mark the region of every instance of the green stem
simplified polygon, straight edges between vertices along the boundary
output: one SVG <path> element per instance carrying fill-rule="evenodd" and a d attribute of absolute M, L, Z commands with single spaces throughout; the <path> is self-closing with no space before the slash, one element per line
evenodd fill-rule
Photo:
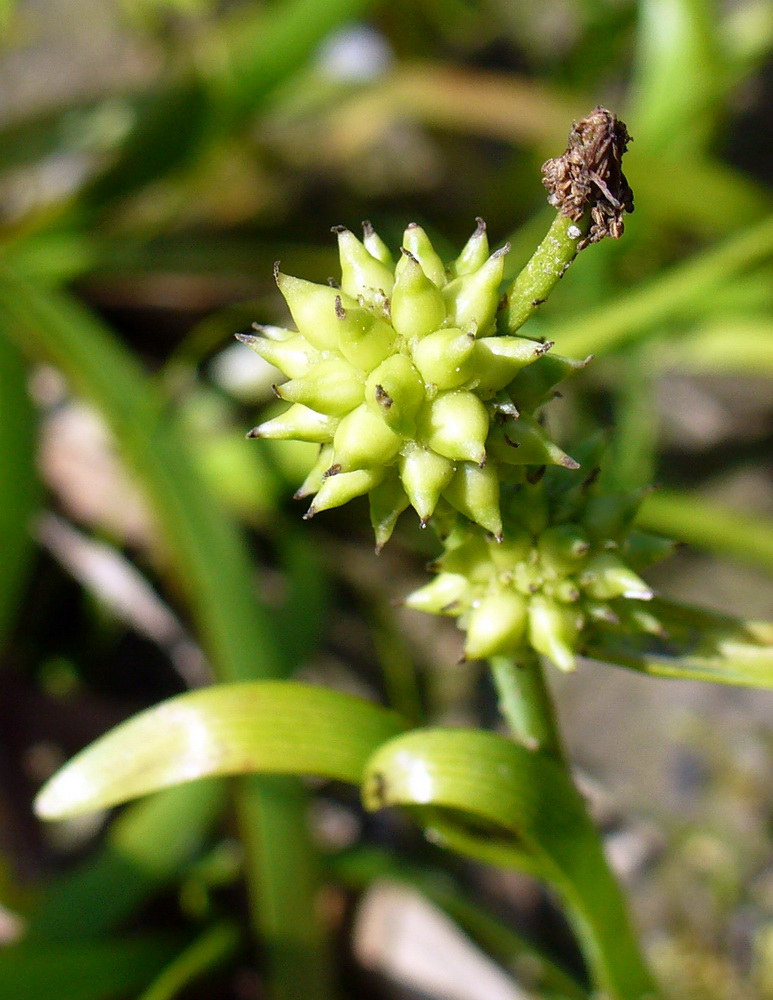
<path fill-rule="evenodd" d="M 590 226 L 590 214 L 586 213 L 577 223 L 558 212 L 548 232 L 531 258 L 506 291 L 506 305 L 499 318 L 500 331 L 507 334 L 513 334 L 536 312 L 566 271 L 577 254 L 577 245 L 581 236 L 586 234 Z"/>
<path fill-rule="evenodd" d="M 186 986 L 225 962 L 236 952 L 240 942 L 240 931 L 236 925 L 227 921 L 222 921 L 208 929 L 195 940 L 170 963 L 147 990 L 143 992 L 139 1000 L 173 1000 L 182 990 Z"/>
<path fill-rule="evenodd" d="M 556 886 L 562 894 L 570 918 L 578 937 L 594 983 L 603 989 L 610 1000 L 655 1000 L 657 991 L 640 950 L 628 915 L 626 903 L 615 876 L 607 862 L 601 839 L 586 811 L 583 821 L 585 844 L 580 844 L 579 827 L 576 848 L 582 855 L 576 867 L 581 876 L 587 875 L 592 884 L 579 887 L 574 879 L 566 879 L 563 873 L 557 874 Z M 516 739 L 529 749 L 548 755 L 565 771 L 567 781 L 572 782 L 569 766 L 557 727 L 555 711 L 539 657 L 532 653 L 516 660 L 506 657 L 495 657 L 490 661 L 501 712 Z M 578 807 L 584 811 L 584 803 L 578 795 Z"/>
<path fill-rule="evenodd" d="M 566 760 L 556 721 L 554 709 L 539 658 L 530 650 L 516 660 L 502 656 L 492 658 L 490 663 L 499 701 L 500 710 L 517 740 L 528 749 L 544 751 L 561 762 Z"/>

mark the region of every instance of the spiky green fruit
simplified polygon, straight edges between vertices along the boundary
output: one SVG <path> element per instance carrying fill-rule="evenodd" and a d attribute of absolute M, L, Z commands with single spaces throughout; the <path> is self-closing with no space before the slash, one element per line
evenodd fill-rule
<path fill-rule="evenodd" d="M 524 383 L 524 400 L 509 389 L 529 368 L 539 365 L 550 346 L 523 337 L 497 336 L 496 319 L 507 246 L 490 253 L 484 224 L 482 220 L 455 262 L 446 268 L 420 225 L 408 225 L 396 266 L 383 242 L 366 222 L 362 241 L 344 227 L 336 227 L 342 276 L 340 286 L 320 285 L 275 270 L 275 278 L 298 330 L 256 326 L 257 335 L 238 335 L 240 339 L 290 378 L 275 393 L 292 405 L 287 411 L 250 431 L 253 437 L 296 438 L 321 444 L 320 457 L 296 496 L 314 496 L 308 516 L 371 490 L 371 516 L 379 548 L 388 538 L 401 511 L 411 504 L 425 525 L 440 503 L 502 539 L 502 523 L 499 500 L 500 464 L 519 467 L 506 475 L 524 478 L 524 466 L 554 463 L 573 468 L 575 464 L 534 420 L 529 398 L 545 392 L 573 363 L 557 361 L 546 373 Z"/>
<path fill-rule="evenodd" d="M 629 523 L 642 496 L 605 490 L 593 476 L 583 477 L 552 468 L 537 484 L 523 483 L 505 499 L 502 543 L 474 526 L 455 533 L 445 542 L 445 552 L 431 567 L 437 574 L 433 581 L 405 598 L 406 606 L 426 612 L 454 616 L 466 634 L 464 652 L 467 659 L 504 655 L 520 657 L 532 650 L 552 660 L 561 670 L 573 670 L 576 655 L 600 628 L 665 636 L 665 629 L 647 605 L 654 592 L 637 574 L 640 567 L 666 555 L 674 548 L 665 540 L 621 527 L 621 511 Z M 453 504 L 454 478 L 445 494 Z M 603 522 L 611 534 L 599 532 Z"/>

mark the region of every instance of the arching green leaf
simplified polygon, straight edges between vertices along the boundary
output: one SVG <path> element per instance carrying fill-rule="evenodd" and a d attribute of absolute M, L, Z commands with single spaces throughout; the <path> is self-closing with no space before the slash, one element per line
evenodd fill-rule
<path fill-rule="evenodd" d="M 402 734 L 379 748 L 368 763 L 364 785 L 364 801 L 369 808 L 396 805 L 449 810 L 450 821 L 481 828 L 482 839 L 510 836 L 533 856 L 543 876 L 561 892 L 590 964 L 596 987 L 615 1000 L 643 1000 L 656 994 L 647 970 L 642 966 L 623 901 L 604 859 L 601 846 L 579 795 L 561 765 L 546 755 L 528 750 L 494 733 L 470 730 L 425 729 Z"/>
<path fill-rule="evenodd" d="M 81 752 L 46 784 L 35 801 L 38 814 L 46 819 L 61 818 L 115 805 L 159 789 L 203 777 L 251 773 L 310 774 L 359 784 L 367 758 L 386 740 L 406 728 L 395 713 L 350 695 L 294 682 L 261 681 L 221 685 L 172 698 L 131 718 Z"/>

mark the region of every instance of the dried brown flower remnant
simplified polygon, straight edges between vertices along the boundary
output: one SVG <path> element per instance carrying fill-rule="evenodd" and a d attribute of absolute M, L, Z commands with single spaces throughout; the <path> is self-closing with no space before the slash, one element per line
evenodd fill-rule
<path fill-rule="evenodd" d="M 574 123 L 570 132 L 568 147 L 562 156 L 546 161 L 542 168 L 543 183 L 550 193 L 549 200 L 566 217 L 578 222 L 589 209 L 591 221 L 589 231 L 578 244 L 578 250 L 607 236 L 618 239 L 624 231 L 623 214 L 634 210 L 633 193 L 622 170 L 622 158 L 631 139 L 624 123 L 608 110 L 599 106 L 586 117 Z"/>

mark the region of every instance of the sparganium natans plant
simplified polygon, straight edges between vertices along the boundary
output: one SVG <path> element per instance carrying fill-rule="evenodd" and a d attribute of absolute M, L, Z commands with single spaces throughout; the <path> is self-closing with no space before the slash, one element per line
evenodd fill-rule
<path fill-rule="evenodd" d="M 633 197 L 620 163 L 629 139 L 625 126 L 603 108 L 574 124 L 567 152 L 543 166 L 544 182 L 559 213 L 558 226 L 529 265 L 541 276 L 540 296 L 521 278 L 504 295 L 501 289 L 507 244 L 491 253 L 482 219 L 456 260 L 444 266 L 420 225 L 407 226 L 397 263 L 368 222 L 361 241 L 345 227 L 337 227 L 341 273 L 340 285 L 319 285 L 274 271 L 298 330 L 258 326 L 255 333 L 236 336 L 290 378 L 274 389 L 291 407 L 250 431 L 250 437 L 290 438 L 319 443 L 319 458 L 295 497 L 314 496 L 306 518 L 367 493 L 378 550 L 386 543 L 402 510 L 413 506 L 424 526 L 432 522 L 445 542 L 436 580 L 407 598 L 408 606 L 431 613 L 455 615 L 466 632 L 465 656 L 472 659 L 540 652 L 562 669 L 571 669 L 585 629 L 599 623 L 651 631 L 658 628 L 653 616 L 627 606 L 653 596 L 629 562 L 642 563 L 641 547 L 661 555 L 659 541 L 627 538 L 636 504 L 600 493 L 594 468 L 578 483 L 563 472 L 580 466 L 551 439 L 539 417 L 539 408 L 553 397 L 555 385 L 585 363 L 553 354 L 550 344 L 515 335 L 516 317 L 536 308 L 578 250 L 605 237 L 623 234 L 623 212 L 633 210 Z M 562 469 L 542 482 L 546 466 Z"/>
<path fill-rule="evenodd" d="M 275 390 L 289 408 L 251 431 L 249 436 L 315 442 L 320 452 L 296 496 L 312 498 L 307 517 L 367 494 L 378 550 L 389 540 L 399 515 L 410 506 L 437 534 L 442 547 L 429 582 L 404 599 L 415 610 L 454 617 L 465 633 L 464 656 L 489 660 L 503 715 L 514 739 L 476 730 L 416 729 L 387 709 L 335 692 L 287 681 L 253 681 L 190 692 L 143 712 L 87 748 L 50 780 L 37 799 L 37 812 L 50 819 L 98 808 L 197 777 L 259 772 L 319 775 L 359 784 L 365 806 L 408 805 L 436 842 L 475 857 L 525 870 L 550 883 L 562 897 L 586 958 L 591 986 L 573 985 L 571 995 L 622 1000 L 642 1000 L 658 996 L 595 830 L 570 777 L 541 664 L 542 656 L 563 670 L 573 670 L 578 653 L 654 674 L 773 686 L 773 625 L 738 620 L 657 597 L 639 574 L 672 550 L 672 543 L 637 529 L 634 522 L 641 495 L 618 490 L 598 440 L 577 442 L 569 456 L 550 436 L 542 418 L 558 384 L 585 366 L 520 333 L 581 249 L 607 236 L 618 238 L 634 199 L 620 164 L 630 136 L 614 115 L 600 107 L 572 127 L 567 151 L 542 169 L 556 217 L 543 242 L 509 287 L 502 289 L 507 244 L 491 252 L 482 220 L 455 261 L 445 266 L 421 226 L 408 225 L 397 262 L 367 222 L 361 239 L 339 226 L 340 284 L 318 285 L 274 270 L 297 330 L 263 326 L 239 338 L 288 376 Z"/>

